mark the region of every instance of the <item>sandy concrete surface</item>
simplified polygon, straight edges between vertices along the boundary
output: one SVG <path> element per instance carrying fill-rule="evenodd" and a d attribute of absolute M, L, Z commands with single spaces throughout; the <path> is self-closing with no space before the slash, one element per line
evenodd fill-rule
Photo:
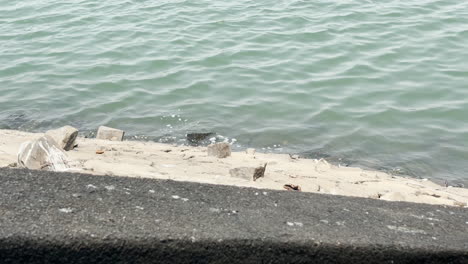
<path fill-rule="evenodd" d="M 366 170 L 359 168 L 335 166 L 323 160 L 307 159 L 294 159 L 286 154 L 275 154 L 235 152 L 229 157 L 221 159 L 207 155 L 206 147 L 177 146 L 152 142 L 126 141 L 119 142 L 94 139 L 79 138 L 77 139 L 78 147 L 70 151 L 66 152 L 69 158 L 69 172 L 75 172 L 104 175 L 126 176 L 144 178 L 169 179 L 173 180 L 280 190 L 285 190 L 283 185 L 288 184 L 298 185 L 303 192 L 309 192 L 371 198 L 385 200 L 447 205 L 466 207 L 468 202 L 468 189 L 442 186 L 425 179 L 419 179 L 391 175 L 383 172 Z M 21 144 L 26 141 L 42 137 L 42 133 L 30 133 L 12 130 L 0 130 L 0 167 L 5 167 L 17 161 L 17 154 Z M 257 167 L 263 165 L 267 163 L 265 176 L 255 181 L 231 176 L 229 170 L 240 167 Z"/>

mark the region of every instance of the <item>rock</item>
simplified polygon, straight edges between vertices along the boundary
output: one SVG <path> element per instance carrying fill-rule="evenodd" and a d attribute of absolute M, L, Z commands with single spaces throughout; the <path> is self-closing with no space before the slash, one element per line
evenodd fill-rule
<path fill-rule="evenodd" d="M 255 172 L 256 168 L 252 167 L 239 167 L 237 168 L 231 169 L 229 172 L 232 178 L 233 177 L 240 178 L 244 179 L 249 180 L 253 179 L 253 176 Z"/>
<path fill-rule="evenodd" d="M 256 149 L 252 148 L 249 148 L 245 150 L 246 154 L 250 155 L 254 155 L 256 153 Z"/>
<path fill-rule="evenodd" d="M 50 130 L 46 132 L 46 136 L 47 135 L 54 139 L 57 144 L 63 149 L 67 151 L 72 150 L 75 145 L 75 141 L 78 135 L 78 130 L 75 128 L 71 126 L 65 126 L 54 130 Z"/>
<path fill-rule="evenodd" d="M 214 133 L 211 132 L 207 133 L 188 133 L 186 136 L 189 145 L 196 146 L 200 145 L 206 141 L 207 141 L 208 137 L 214 136 L 216 134 Z"/>
<path fill-rule="evenodd" d="M 265 163 L 265 164 L 262 168 L 262 166 L 256 168 L 253 176 L 253 180 L 255 181 L 259 178 L 264 177 L 264 174 L 266 169 L 267 163 Z"/>
<path fill-rule="evenodd" d="M 115 141 L 122 141 L 124 136 L 125 132 L 122 130 L 117 129 L 104 126 L 100 126 L 98 129 L 96 137 L 98 139 L 108 140 Z"/>
<path fill-rule="evenodd" d="M 24 142 L 21 146 L 18 155 L 18 166 L 23 168 L 34 169 L 38 170 L 42 169 L 54 171 L 65 171 L 69 168 L 67 155 L 51 136 L 46 135 L 36 140 Z"/>
<path fill-rule="evenodd" d="M 207 147 L 207 152 L 209 156 L 215 156 L 219 158 L 225 158 L 231 155 L 231 146 L 227 143 L 214 143 L 216 144 L 212 144 Z"/>
<path fill-rule="evenodd" d="M 256 181 L 259 177 L 264 177 L 264 173 L 266 168 L 267 163 L 263 166 L 257 167 L 258 168 L 250 167 L 240 167 L 232 169 L 229 172 L 232 177 L 241 178 L 243 179 Z"/>

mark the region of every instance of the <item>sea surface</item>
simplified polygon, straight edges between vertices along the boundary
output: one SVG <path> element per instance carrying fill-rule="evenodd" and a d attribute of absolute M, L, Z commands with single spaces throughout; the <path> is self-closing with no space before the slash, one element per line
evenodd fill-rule
<path fill-rule="evenodd" d="M 252 146 L 262 151 L 299 154 L 308 157 L 324 158 L 345 166 L 362 166 L 420 178 L 428 178 L 451 184 L 468 184 L 468 1 L 452 0 L 349 0 L 324 1 L 272 0 L 243 0 L 231 1 L 209 0 L 138 0 L 50 0 L 14 1 L 0 0 L 0 128 L 41 131 L 69 124 L 77 127 L 90 135 L 102 124 L 126 130 L 128 138 L 183 143 L 187 132 L 215 132 L 217 141 L 229 141 L 237 150 Z"/>

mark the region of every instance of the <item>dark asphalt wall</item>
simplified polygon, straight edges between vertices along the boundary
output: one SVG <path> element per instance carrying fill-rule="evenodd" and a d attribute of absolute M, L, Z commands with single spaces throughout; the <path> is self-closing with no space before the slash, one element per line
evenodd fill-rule
<path fill-rule="evenodd" d="M 158 180 L 7 169 L 0 169 L 0 263 L 240 263 L 468 263 L 468 210 L 462 208 L 416 204 L 317 194 L 282 191 L 276 191 Z"/>

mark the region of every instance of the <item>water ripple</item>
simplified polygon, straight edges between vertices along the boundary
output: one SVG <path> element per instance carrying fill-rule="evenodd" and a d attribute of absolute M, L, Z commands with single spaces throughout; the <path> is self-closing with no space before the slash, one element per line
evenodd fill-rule
<path fill-rule="evenodd" d="M 408 175 L 468 182 L 468 121 L 468 63 L 468 3 L 442 0 L 406 1 L 258 1 L 244 0 L 232 2 L 195 1 L 89 1 L 83 0 L 70 3 L 59 1 L 24 1 L 0 4 L 0 126 L 35 131 L 72 123 L 84 130 L 92 130 L 103 123 L 123 128 L 129 133 L 165 141 L 178 140 L 188 131 L 207 130 L 237 139 L 239 147 L 252 146 L 268 150 L 280 145 L 283 151 L 308 153 L 312 156 L 342 157 L 358 165 L 376 168 L 401 169 Z"/>

